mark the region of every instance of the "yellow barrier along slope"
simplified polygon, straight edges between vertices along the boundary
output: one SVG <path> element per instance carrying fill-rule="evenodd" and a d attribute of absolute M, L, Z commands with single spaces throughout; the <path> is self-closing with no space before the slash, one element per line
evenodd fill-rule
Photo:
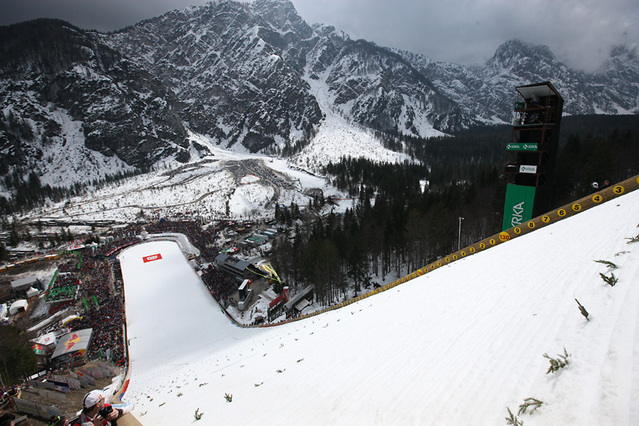
<path fill-rule="evenodd" d="M 257 326 L 264 327 L 278 325 L 314 316 L 349 305 L 363 299 L 390 289 L 460 259 L 488 249 L 492 247 L 579 213 L 639 188 L 639 175 L 603 189 L 590 195 L 530 220 L 518 226 L 506 230 L 463 248 L 423 267 L 397 280 L 354 298 L 328 308 L 304 315 L 275 324 Z"/>

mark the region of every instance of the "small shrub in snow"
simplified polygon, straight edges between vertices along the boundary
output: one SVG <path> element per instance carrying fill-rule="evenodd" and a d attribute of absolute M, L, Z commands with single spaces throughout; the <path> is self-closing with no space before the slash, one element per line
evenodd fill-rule
<path fill-rule="evenodd" d="M 204 414 L 199 412 L 199 408 L 197 408 L 195 413 L 194 416 L 195 420 L 197 421 L 201 419 L 203 415 Z"/>
<path fill-rule="evenodd" d="M 527 398 L 523 401 L 525 402 L 519 406 L 519 410 L 518 414 L 521 415 L 525 413 L 530 408 L 529 414 L 533 414 L 532 413 L 543 404 L 543 402 L 535 398 Z"/>
<path fill-rule="evenodd" d="M 225 396 L 224 396 L 227 401 L 228 402 L 232 402 L 232 398 L 233 398 L 232 394 L 225 393 Z"/>
<path fill-rule="evenodd" d="M 601 278 L 609 285 L 612 286 L 616 286 L 614 285 L 618 282 L 618 278 L 611 272 L 611 273 L 610 277 L 609 277 L 602 273 L 600 273 Z"/>
<path fill-rule="evenodd" d="M 627 244 L 629 244 L 639 242 L 639 235 L 637 235 L 637 236 L 629 238 L 627 238 L 628 240 Z"/>
<path fill-rule="evenodd" d="M 509 415 L 509 416 L 505 418 L 508 425 L 515 426 L 523 426 L 523 421 L 519 420 L 512 412 L 509 408 L 507 408 Z"/>
<path fill-rule="evenodd" d="M 594 262 L 600 263 L 605 265 L 610 269 L 612 270 L 617 269 L 617 265 L 612 262 L 605 260 L 597 260 Z"/>
<path fill-rule="evenodd" d="M 544 357 L 548 359 L 550 363 L 550 366 L 546 374 L 553 373 L 564 367 L 569 364 L 568 357 L 570 356 L 564 347 L 564 353 L 562 356 L 561 354 L 557 355 L 557 358 L 553 358 L 549 357 L 547 353 L 544 353 Z"/>
<path fill-rule="evenodd" d="M 589 322 L 589 314 L 583 305 L 581 305 L 579 301 L 576 298 L 575 300 L 579 307 L 581 313 Z"/>

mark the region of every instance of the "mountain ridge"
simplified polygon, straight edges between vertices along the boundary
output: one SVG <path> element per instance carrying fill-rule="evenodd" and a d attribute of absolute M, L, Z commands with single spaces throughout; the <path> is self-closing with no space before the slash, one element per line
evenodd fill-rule
<path fill-rule="evenodd" d="M 419 54 L 387 48 L 365 40 L 353 40 L 346 34 L 327 24 L 307 25 L 289 0 L 257 0 L 252 3 L 217 1 L 170 12 L 111 33 L 82 30 L 60 20 L 34 21 L 0 28 L 3 46 L 23 43 L 35 26 L 46 29 L 48 43 L 65 43 L 69 52 L 58 49 L 57 62 L 50 59 L 53 49 L 42 47 L 22 56 L 22 68 L 13 66 L 9 57 L 0 55 L 0 98 L 7 107 L 0 119 L 0 174 L 16 168 L 24 171 L 34 168 L 44 180 L 63 185 L 64 179 L 42 162 L 45 147 L 66 139 L 61 129 L 74 121 L 82 160 L 75 160 L 79 171 L 87 161 L 95 166 L 91 176 L 99 177 L 118 169 L 146 169 L 162 161 L 183 161 L 208 153 L 206 148 L 192 142 L 187 135 L 192 131 L 208 137 L 213 143 L 232 150 L 279 155 L 284 152 L 294 154 L 308 146 L 335 114 L 358 128 L 395 135 L 403 134 L 421 138 L 464 130 L 479 124 L 502 124 L 510 122 L 514 86 L 550 79 L 565 99 L 564 114 L 635 114 L 639 112 L 639 61 L 634 50 L 618 46 L 598 73 L 588 74 L 573 70 L 558 60 L 549 48 L 512 39 L 503 43 L 485 64 L 465 66 L 436 61 Z M 42 65 L 43 61 L 59 65 L 34 81 L 27 70 Z M 369 143 L 380 144 L 373 136 Z M 322 84 L 308 84 L 321 79 Z"/>

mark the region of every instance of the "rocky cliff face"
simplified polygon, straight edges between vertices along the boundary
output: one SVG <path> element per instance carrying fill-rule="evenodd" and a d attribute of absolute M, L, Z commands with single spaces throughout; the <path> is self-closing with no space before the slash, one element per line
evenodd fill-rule
<path fill-rule="evenodd" d="M 61 21 L 49 20 L 39 20 L 0 28 L 0 96 L 4 111 L 0 118 L 0 170 L 4 175 L 10 168 L 39 169 L 45 174 L 47 169 L 56 167 L 62 158 L 54 158 L 54 151 L 81 140 L 77 148 L 84 152 L 77 158 L 66 157 L 67 162 L 78 161 L 76 169 L 82 169 L 82 162 L 100 162 L 118 164 L 125 168 L 144 168 L 163 158 L 175 156 L 184 160 L 188 158 L 186 131 L 180 119 L 177 99 L 159 80 L 137 65 L 102 43 L 93 35 Z"/>
<path fill-rule="evenodd" d="M 432 81 L 437 88 L 459 104 L 466 115 L 485 122 L 508 122 L 511 115 L 515 87 L 542 81 L 551 81 L 565 99 L 564 113 L 572 115 L 595 114 L 635 114 L 639 112 L 639 62 L 634 52 L 623 47 L 613 50 L 612 55 L 604 67 L 597 73 L 590 75 L 571 69 L 559 61 L 547 47 L 527 44 L 517 40 L 510 40 L 499 46 L 492 58 L 482 65 L 464 67 L 458 65 L 435 62 L 425 57 L 407 52 L 398 52 Z"/>
<path fill-rule="evenodd" d="M 383 131 L 398 130 L 423 137 L 433 127 L 443 131 L 458 130 L 473 120 L 462 117 L 456 104 L 444 96 L 410 64 L 397 54 L 364 40 L 354 41 L 329 27 L 310 28 L 299 16 L 288 0 L 259 0 L 251 5 L 227 2 L 210 3 L 204 7 L 176 11 L 141 23 L 116 34 L 104 36 L 105 41 L 146 67 L 171 87 L 189 107 L 185 112 L 189 125 L 199 132 L 213 136 L 231 145 L 239 143 L 253 152 L 273 145 L 280 146 L 292 139 L 308 140 L 321 121 L 323 115 L 316 97 L 325 96 L 331 98 L 332 106 L 357 124 Z M 326 94 L 311 93 L 307 78 L 325 82 Z"/>
<path fill-rule="evenodd" d="M 233 2 L 210 3 L 202 7 L 173 12 L 126 29 L 116 34 L 105 36 L 104 40 L 158 76 L 184 103 L 182 118 L 195 131 L 208 135 L 229 146 L 240 144 L 253 153 L 273 146 L 281 146 L 290 139 L 309 138 L 322 118 L 321 110 L 302 77 L 305 56 L 299 50 L 300 38 L 311 34 L 312 30 L 295 14 L 290 3 L 275 3 L 273 8 L 266 8 L 269 2 L 259 1 L 252 6 Z"/>

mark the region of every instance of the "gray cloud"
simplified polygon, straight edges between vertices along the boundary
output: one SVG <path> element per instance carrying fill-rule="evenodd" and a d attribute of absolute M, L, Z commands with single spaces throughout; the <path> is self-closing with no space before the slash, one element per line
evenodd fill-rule
<path fill-rule="evenodd" d="M 523 2 L 506 0 L 292 0 L 301 16 L 309 23 L 322 23 L 332 25 L 356 39 L 363 38 L 384 46 L 395 47 L 423 54 L 431 59 L 461 64 L 480 63 L 490 58 L 498 46 L 506 40 L 516 38 L 529 43 L 548 45 L 559 58 L 570 66 L 589 71 L 595 70 L 609 54 L 612 46 L 624 43 L 632 48 L 639 44 L 639 2 L 635 0 L 530 0 Z M 0 24 L 4 25 L 40 17 L 51 17 L 64 19 L 82 28 L 106 31 L 119 29 L 145 19 L 160 15 L 172 9 L 204 4 L 204 0 L 0 0 Z"/>
<path fill-rule="evenodd" d="M 81 28 L 105 31 L 110 31 L 123 28 L 143 20 L 157 16 L 174 9 L 183 8 L 188 6 L 205 4 L 208 0 L 0 0 L 0 24 L 4 25 L 43 17 L 63 19 Z"/>
<path fill-rule="evenodd" d="M 529 43 L 548 45 L 556 55 L 570 66 L 589 71 L 596 69 L 608 55 L 612 46 L 625 42 L 630 47 L 636 47 L 639 42 L 639 3 L 635 0 L 529 0 L 522 2 L 507 0 L 393 0 L 292 0 L 301 16 L 309 22 L 329 23 L 356 38 L 364 38 L 385 46 L 396 47 L 423 54 L 432 59 L 463 64 L 483 62 L 491 57 L 497 47 L 506 40 L 516 38 Z"/>

